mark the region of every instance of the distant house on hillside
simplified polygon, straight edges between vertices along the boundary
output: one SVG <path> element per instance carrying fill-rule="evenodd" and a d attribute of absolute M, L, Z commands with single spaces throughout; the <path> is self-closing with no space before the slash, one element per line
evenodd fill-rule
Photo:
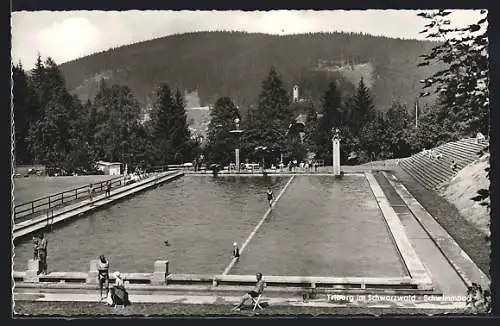
<path fill-rule="evenodd" d="M 121 173 L 121 168 L 122 164 L 118 162 L 112 162 L 98 161 L 96 165 L 97 169 L 98 170 L 104 172 L 104 174 L 109 175 L 120 175 Z"/>

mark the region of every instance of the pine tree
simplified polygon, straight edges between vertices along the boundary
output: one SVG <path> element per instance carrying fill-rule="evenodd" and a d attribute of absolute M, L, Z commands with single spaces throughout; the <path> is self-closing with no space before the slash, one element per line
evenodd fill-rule
<path fill-rule="evenodd" d="M 153 107 L 152 120 L 153 145 L 157 154 L 157 159 L 160 164 L 178 164 L 190 159 L 191 146 L 189 145 L 190 133 L 188 127 L 183 98 L 179 90 L 172 95 L 170 88 L 167 84 L 162 84 L 158 89 L 156 95 L 156 99 Z"/>
<path fill-rule="evenodd" d="M 386 121 L 386 127 L 385 131 L 390 141 L 390 157 L 392 158 L 409 157 L 412 153 L 408 137 L 408 133 L 413 127 L 410 115 L 405 105 L 397 101 L 394 101 L 392 107 L 385 113 Z"/>
<path fill-rule="evenodd" d="M 318 133 L 317 135 L 318 129 L 318 119 L 316 110 L 312 106 L 307 109 L 306 113 L 305 130 L 304 143 L 308 151 L 313 153 L 317 153 L 317 144 Z"/>
<path fill-rule="evenodd" d="M 167 84 L 162 84 L 158 89 L 156 93 L 156 100 L 153 106 L 152 117 L 151 115 L 153 140 L 158 162 L 163 165 L 168 164 L 168 157 L 172 148 L 170 141 L 170 133 L 171 119 L 173 115 L 173 104 L 171 90 Z"/>
<path fill-rule="evenodd" d="M 28 144 L 27 140 L 29 128 L 36 120 L 37 116 L 36 111 L 37 107 L 35 101 L 34 93 L 29 82 L 29 80 L 21 64 L 12 67 L 13 91 L 13 108 L 15 135 L 15 146 L 14 144 L 15 158 L 17 163 L 31 163 L 32 156 L 28 149 Z"/>
<path fill-rule="evenodd" d="M 172 126 L 174 130 L 173 135 L 172 141 L 174 148 L 175 152 L 174 157 L 174 162 L 178 164 L 182 163 L 185 161 L 189 161 L 193 158 L 188 157 L 190 150 L 188 143 L 190 139 L 190 133 L 187 121 L 187 116 L 186 116 L 184 99 L 180 91 L 176 90 L 173 101 L 174 124 Z"/>
<path fill-rule="evenodd" d="M 129 88 L 125 86 L 114 85 L 109 88 L 102 88 L 95 98 L 94 103 L 96 107 L 98 125 L 97 123 L 94 139 L 100 159 L 108 161 L 117 161 L 131 165 L 135 156 L 140 155 L 142 149 L 133 145 L 132 139 L 136 134 L 140 128 L 140 106 Z"/>
<path fill-rule="evenodd" d="M 287 126 L 293 118 L 289 109 L 290 101 L 288 93 L 283 87 L 283 83 L 280 77 L 277 73 L 274 67 L 272 67 L 266 79 L 262 83 L 261 90 L 259 94 L 259 102 L 257 112 L 256 110 L 257 118 L 262 122 L 267 121 L 271 124 L 271 121 L 280 121 L 282 124 Z"/>
<path fill-rule="evenodd" d="M 387 131 L 387 123 L 382 113 L 380 112 L 375 113 L 375 118 L 370 120 L 363 124 L 363 126 L 359 133 L 359 142 L 361 163 L 381 159 L 385 159 L 391 157 L 391 141 L 390 136 Z"/>
<path fill-rule="evenodd" d="M 235 128 L 235 119 L 240 117 L 239 112 L 237 108 L 229 97 L 223 97 L 218 99 L 210 113 L 211 118 L 208 127 L 208 137 L 207 158 L 209 162 L 217 163 L 225 165 L 232 161 L 232 152 L 236 147 L 238 139 L 235 139 L 241 135 L 239 134 L 232 134 L 229 132 Z"/>
<path fill-rule="evenodd" d="M 332 155 L 332 130 L 335 128 L 340 128 L 342 124 L 341 108 L 341 95 L 337 88 L 336 81 L 331 81 L 328 86 L 328 87 L 323 96 L 322 102 L 323 110 L 323 114 L 318 123 L 318 128 L 316 141 L 317 151 L 317 157 L 324 159 L 326 163 L 331 163 Z"/>
<path fill-rule="evenodd" d="M 71 161 L 68 156 L 73 147 L 77 147 L 82 143 L 81 122 L 82 108 L 80 102 L 67 91 L 64 79 L 57 65 L 50 57 L 46 59 L 45 64 L 41 63 L 40 56 L 31 75 L 31 84 L 36 95 L 38 109 L 35 122 L 30 127 L 27 138 L 30 150 L 36 161 L 46 164 L 69 169 L 75 168 L 67 162 Z"/>
<path fill-rule="evenodd" d="M 275 161 L 286 148 L 287 133 L 289 125 L 293 122 L 293 117 L 289 109 L 290 101 L 287 91 L 284 89 L 282 81 L 274 68 L 271 68 L 267 78 L 263 81 L 259 97 L 259 104 L 255 114 L 255 132 L 250 131 L 247 135 L 247 139 L 251 144 L 255 145 L 254 150 L 258 147 L 265 148 L 259 156 L 263 157 L 268 164 L 271 161 Z"/>
<path fill-rule="evenodd" d="M 365 85 L 362 77 L 359 83 L 356 94 L 353 96 L 352 100 L 348 109 L 348 122 L 352 131 L 353 135 L 358 135 L 359 130 L 362 129 L 365 124 L 370 121 L 376 116 L 373 101 L 369 89 Z"/>

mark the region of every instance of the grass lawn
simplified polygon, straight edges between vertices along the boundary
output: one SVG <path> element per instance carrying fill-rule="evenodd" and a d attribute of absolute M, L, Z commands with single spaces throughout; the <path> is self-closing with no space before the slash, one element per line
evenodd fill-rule
<path fill-rule="evenodd" d="M 254 312 L 249 308 L 236 312 L 231 312 L 233 305 L 221 304 L 193 304 L 171 303 L 137 303 L 127 307 L 125 309 L 109 307 L 102 303 L 78 302 L 52 302 L 16 301 L 14 310 L 17 315 L 34 315 L 38 316 L 42 315 L 71 316 L 102 316 L 117 315 L 124 316 L 196 316 L 225 315 L 237 317 L 242 316 L 299 315 L 319 316 L 324 315 L 337 315 L 352 314 L 374 316 L 393 314 L 418 315 L 431 315 L 444 314 L 442 310 L 438 310 L 428 309 L 424 310 L 395 308 L 371 308 L 349 307 L 330 308 L 314 307 L 276 306 L 267 306 L 263 310 Z M 451 313 L 461 314 L 463 311 L 456 311 Z"/>
<path fill-rule="evenodd" d="M 406 187 L 410 192 L 427 210 L 437 221 L 455 240 L 460 246 L 486 275 L 490 275 L 489 269 L 490 261 L 490 243 L 483 233 L 479 232 L 475 227 L 460 214 L 456 207 L 435 192 L 426 189 L 405 172 L 398 168 L 393 171 L 396 176 Z"/>
<path fill-rule="evenodd" d="M 100 175 L 92 175 L 88 176 L 74 176 L 52 177 L 38 177 L 14 178 L 14 200 L 15 204 L 21 204 L 35 199 L 78 187 L 105 180 L 117 177 L 118 176 Z"/>

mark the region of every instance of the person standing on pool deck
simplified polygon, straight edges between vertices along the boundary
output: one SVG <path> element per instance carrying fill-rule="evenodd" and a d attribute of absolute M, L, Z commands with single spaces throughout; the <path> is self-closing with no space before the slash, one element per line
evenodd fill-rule
<path fill-rule="evenodd" d="M 37 275 L 41 274 L 47 274 L 47 239 L 44 238 L 44 234 L 40 233 L 37 247 L 38 253 L 39 265 L 39 269 L 37 273 Z"/>
<path fill-rule="evenodd" d="M 97 266 L 98 272 L 98 279 L 100 291 L 100 300 L 104 300 L 108 295 L 109 289 L 109 261 L 106 259 L 104 255 L 99 256 L 99 261 Z M 103 288 L 105 288 L 106 292 L 106 294 L 104 297 L 102 296 Z"/>
<path fill-rule="evenodd" d="M 269 203 L 269 207 L 273 206 L 272 205 L 272 202 L 274 198 L 274 195 L 272 190 L 268 187 L 267 194 L 267 199 Z"/>
<path fill-rule="evenodd" d="M 110 197 L 111 187 L 111 181 L 108 180 L 106 186 L 106 197 L 110 198 L 108 197 Z"/>
<path fill-rule="evenodd" d="M 93 185 L 91 182 L 89 185 L 88 192 L 89 200 L 91 205 L 93 205 L 93 196 L 94 192 Z"/>

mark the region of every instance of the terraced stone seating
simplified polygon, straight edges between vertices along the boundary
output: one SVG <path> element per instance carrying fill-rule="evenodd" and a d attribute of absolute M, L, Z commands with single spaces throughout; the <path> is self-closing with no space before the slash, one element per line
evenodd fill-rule
<path fill-rule="evenodd" d="M 435 154 L 439 153 L 443 156 L 439 158 L 430 158 L 428 153 L 421 152 L 410 157 L 400 160 L 399 165 L 403 170 L 409 174 L 416 180 L 428 189 L 435 190 L 447 182 L 453 177 L 462 169 L 476 160 L 480 157 L 479 152 L 488 145 L 488 141 L 484 140 L 478 141 L 474 138 L 467 138 L 458 141 L 447 143 L 432 149 Z M 453 159 L 457 165 L 457 169 L 453 171 L 450 166 Z"/>

